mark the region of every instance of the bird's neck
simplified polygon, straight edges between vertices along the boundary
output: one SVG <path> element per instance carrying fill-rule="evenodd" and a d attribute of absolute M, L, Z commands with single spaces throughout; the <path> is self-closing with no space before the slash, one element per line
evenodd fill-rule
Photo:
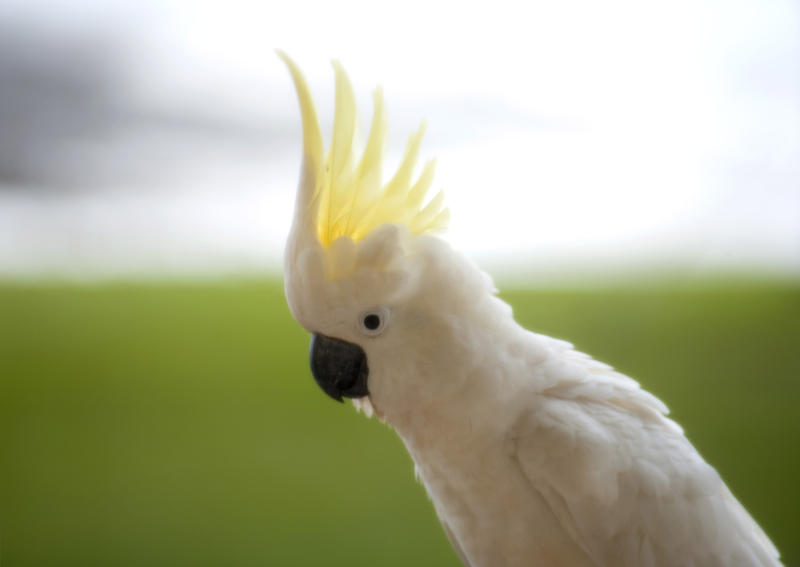
<path fill-rule="evenodd" d="M 430 451 L 441 451 L 451 447 L 481 442 L 477 432 L 484 436 L 491 436 L 493 431 L 505 427 L 506 421 L 516 419 L 511 415 L 497 416 L 494 408 L 501 407 L 512 408 L 516 406 L 514 398 L 519 397 L 527 386 L 524 377 L 530 375 L 531 366 L 536 361 L 528 359 L 537 349 L 531 347 L 531 334 L 517 325 L 509 315 L 495 318 L 462 330 L 458 341 L 448 341 L 444 348 L 456 344 L 446 356 L 451 362 L 448 368 L 423 367 L 420 372 L 431 371 L 431 376 L 423 376 L 423 381 L 442 385 L 435 389 L 436 395 L 420 396 L 410 403 L 387 414 L 384 418 L 398 433 L 412 454 Z"/>

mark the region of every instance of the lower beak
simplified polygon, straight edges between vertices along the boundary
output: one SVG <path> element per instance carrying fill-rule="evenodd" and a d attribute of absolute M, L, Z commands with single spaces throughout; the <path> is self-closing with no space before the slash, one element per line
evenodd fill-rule
<path fill-rule="evenodd" d="M 360 346 L 346 341 L 315 333 L 312 337 L 310 347 L 310 363 L 312 375 L 324 392 L 334 399 L 341 402 L 343 397 L 358 398 L 370 394 L 367 387 L 368 369 L 366 353 Z"/>

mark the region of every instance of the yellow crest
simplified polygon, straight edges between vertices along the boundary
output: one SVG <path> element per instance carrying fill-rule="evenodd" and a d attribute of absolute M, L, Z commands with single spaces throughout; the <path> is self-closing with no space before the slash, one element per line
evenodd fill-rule
<path fill-rule="evenodd" d="M 297 206 L 308 206 L 313 212 L 309 221 L 313 222 L 317 239 L 324 248 L 340 237 L 346 236 L 357 242 L 383 223 L 404 224 L 412 235 L 445 229 L 450 212 L 443 206 L 443 193 L 439 192 L 426 204 L 425 198 L 433 179 L 435 161 L 428 161 L 415 181 L 413 175 L 424 130 L 424 123 L 410 138 L 403 158 L 394 176 L 386 183 L 382 184 L 382 165 L 387 125 L 382 91 L 379 87 L 373 94 L 374 108 L 372 124 L 363 152 L 357 155 L 361 142 L 357 133 L 357 110 L 352 86 L 344 70 L 338 62 L 334 62 L 336 85 L 335 114 L 331 145 L 324 159 L 321 138 L 313 102 L 302 74 L 296 65 L 284 52 L 277 52 L 289 68 L 298 94 L 303 122 L 305 183 L 314 184 L 305 191 L 308 202 L 304 203 L 302 186 Z"/>

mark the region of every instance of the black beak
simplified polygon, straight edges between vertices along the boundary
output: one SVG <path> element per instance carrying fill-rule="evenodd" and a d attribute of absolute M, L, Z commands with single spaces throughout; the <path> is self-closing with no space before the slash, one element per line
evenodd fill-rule
<path fill-rule="evenodd" d="M 366 354 L 360 346 L 338 339 L 315 333 L 312 337 L 310 347 L 310 363 L 312 374 L 314 378 L 323 391 L 335 400 L 342 402 L 342 397 L 357 398 L 365 396 L 369 394 L 367 387 L 368 370 Z"/>

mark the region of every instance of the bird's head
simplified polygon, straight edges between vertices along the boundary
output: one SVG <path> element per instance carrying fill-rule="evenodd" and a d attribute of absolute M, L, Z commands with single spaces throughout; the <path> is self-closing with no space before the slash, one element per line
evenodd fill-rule
<path fill-rule="evenodd" d="M 303 159 L 292 227 L 285 250 L 285 291 L 290 310 L 297 321 L 312 334 L 310 358 L 312 373 L 323 391 L 338 400 L 348 396 L 369 413 L 373 407 L 383 415 L 433 400 L 458 387 L 458 379 L 452 377 L 450 356 L 441 356 L 442 350 L 467 349 L 470 338 L 464 333 L 462 320 L 492 296 L 493 287 L 489 278 L 434 234 L 445 227 L 448 217 L 441 192 L 426 200 L 433 179 L 434 161 L 426 162 L 417 178 L 413 176 L 424 128 L 412 135 L 397 171 L 386 184 L 382 180 L 382 161 L 387 124 L 381 89 L 375 90 L 373 120 L 364 150 L 357 155 L 357 112 L 352 86 L 340 64 L 334 63 L 336 86 L 336 107 L 331 145 L 325 153 L 312 98 L 302 73 L 293 61 L 279 51 L 292 76 L 300 104 L 303 128 Z"/>

